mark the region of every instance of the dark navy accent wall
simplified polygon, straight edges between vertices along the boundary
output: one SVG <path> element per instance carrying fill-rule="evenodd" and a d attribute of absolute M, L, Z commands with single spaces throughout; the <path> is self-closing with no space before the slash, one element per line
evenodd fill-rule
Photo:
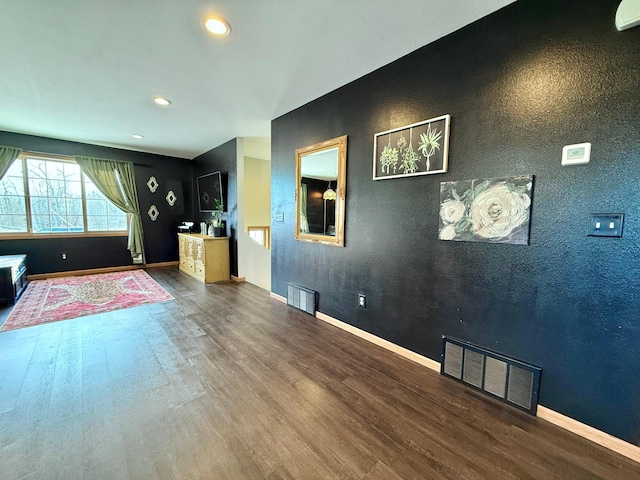
<path fill-rule="evenodd" d="M 146 262 L 151 264 L 178 260 L 177 227 L 185 220 L 192 219 L 191 176 L 191 162 L 183 159 L 92 145 L 0 131 L 0 144 L 18 147 L 24 150 L 70 156 L 84 155 L 138 163 L 134 168 L 145 239 Z M 127 251 L 127 237 L 75 237 L 77 238 L 0 240 L 0 254 L 27 253 L 28 274 L 36 274 L 118 266 L 132 265 L 131 254 Z M 151 193 L 146 184 L 152 174 L 160 184 L 155 193 Z M 156 205 L 160 214 L 154 223 L 146 212 L 152 204 Z M 173 207 L 169 206 L 165 198 L 169 190 L 174 190 L 178 199 Z M 67 252 L 67 260 L 61 260 L 61 252 Z"/>
<path fill-rule="evenodd" d="M 197 232 L 199 228 L 199 222 L 212 220 L 211 212 L 199 212 L 197 193 L 195 182 L 196 177 L 217 171 L 221 171 L 224 209 L 223 218 L 226 228 L 226 234 L 229 238 L 230 264 L 230 275 L 238 276 L 237 243 L 237 227 L 238 223 L 237 214 L 237 140 L 233 139 L 193 159 L 193 198 L 195 226 Z"/>
<path fill-rule="evenodd" d="M 540 404 L 637 445 L 640 441 L 640 287 L 640 189 L 637 182 L 640 175 L 640 28 L 617 33 L 613 19 L 620 0 L 555 1 L 521 0 L 290 113 L 272 121 L 272 210 L 285 213 L 285 222 L 272 224 L 272 291 L 286 297 L 286 281 L 319 291 L 319 311 L 438 361 L 442 334 L 458 337 L 543 367 Z M 521 174 L 535 174 L 530 246 L 438 241 L 439 185 L 444 181 L 510 176 Z M 345 248 L 294 241 L 295 149 L 342 135 L 348 135 Z M 451 117 L 450 166 L 447 174 L 378 181 L 372 181 L 373 134 L 448 113 Z M 624 236 L 620 239 L 587 237 L 588 214 L 594 212 L 625 212 Z M 588 141 L 593 145 L 590 165 L 561 167 L 562 146 Z M 357 308 L 357 292 L 367 294 L 367 309 Z"/>

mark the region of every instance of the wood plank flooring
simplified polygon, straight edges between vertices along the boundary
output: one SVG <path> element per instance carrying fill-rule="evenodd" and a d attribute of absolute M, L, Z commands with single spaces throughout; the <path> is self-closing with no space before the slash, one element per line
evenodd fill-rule
<path fill-rule="evenodd" d="M 269 298 L 267 292 L 249 284 L 203 285 L 171 267 L 148 270 L 177 300 L 40 326 L 0 333 L 0 479 L 28 479 L 360 479 L 377 480 L 420 479 L 640 479 L 640 465 L 546 422 L 497 402 L 407 360 Z"/>

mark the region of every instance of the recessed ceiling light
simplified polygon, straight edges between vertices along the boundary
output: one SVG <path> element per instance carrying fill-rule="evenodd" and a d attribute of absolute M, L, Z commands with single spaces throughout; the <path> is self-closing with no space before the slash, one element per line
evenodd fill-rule
<path fill-rule="evenodd" d="M 142 135 L 138 134 L 132 134 L 131 136 L 136 139 L 141 139 L 146 138 Z"/>
<path fill-rule="evenodd" d="M 206 29 L 210 32 L 218 36 L 225 36 L 229 34 L 231 30 L 229 23 L 221 17 L 214 16 L 210 16 L 205 18 L 203 22 Z"/>
<path fill-rule="evenodd" d="M 157 96 L 153 98 L 153 101 L 157 104 L 164 106 L 167 106 L 171 104 L 171 101 L 163 97 Z"/>

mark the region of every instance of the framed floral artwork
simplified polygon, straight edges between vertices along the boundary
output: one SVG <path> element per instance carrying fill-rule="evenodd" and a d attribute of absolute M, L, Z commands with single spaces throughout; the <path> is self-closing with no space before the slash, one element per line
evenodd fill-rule
<path fill-rule="evenodd" d="M 530 214 L 534 175 L 521 175 L 507 178 L 466 180 L 462 181 L 444 182 L 440 183 L 440 200 L 439 239 L 444 240 L 504 243 L 525 245 L 529 244 Z"/>
<path fill-rule="evenodd" d="M 373 179 L 378 180 L 430 174 L 446 173 L 448 168 L 448 156 L 450 115 L 447 114 L 439 117 L 380 133 L 374 134 L 373 175 Z"/>

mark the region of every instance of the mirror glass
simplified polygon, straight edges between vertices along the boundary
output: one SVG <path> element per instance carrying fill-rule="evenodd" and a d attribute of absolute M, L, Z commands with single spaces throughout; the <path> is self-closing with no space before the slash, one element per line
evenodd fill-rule
<path fill-rule="evenodd" d="M 347 139 L 346 135 L 296 150 L 296 223 L 295 238 L 299 240 L 338 246 L 344 246 L 345 191 L 346 187 L 346 145 Z"/>

